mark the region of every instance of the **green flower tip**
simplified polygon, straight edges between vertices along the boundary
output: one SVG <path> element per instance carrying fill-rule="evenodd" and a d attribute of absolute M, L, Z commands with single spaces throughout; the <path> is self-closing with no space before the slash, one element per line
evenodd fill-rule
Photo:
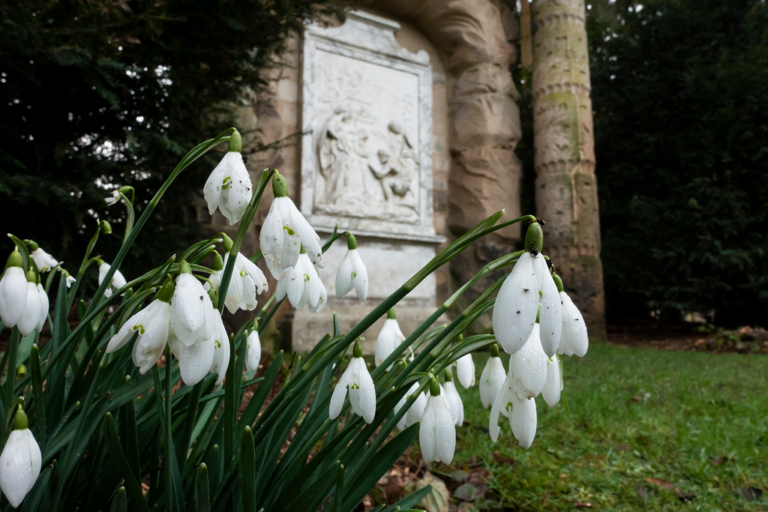
<path fill-rule="evenodd" d="M 13 430 L 24 430 L 28 429 L 28 418 L 26 414 L 20 406 L 14 418 L 13 426 Z"/>
<path fill-rule="evenodd" d="M 450 367 L 445 370 L 444 378 L 445 377 L 445 382 L 451 382 L 452 380 L 452 373 Z"/>
<path fill-rule="evenodd" d="M 357 358 L 361 358 L 362 356 L 362 349 L 360 343 L 356 339 L 353 351 L 353 357 Z"/>
<path fill-rule="evenodd" d="M 432 397 L 439 396 L 440 394 L 440 386 L 438 381 L 433 377 L 431 378 L 430 387 L 430 394 Z"/>
<path fill-rule="evenodd" d="M 356 239 L 354 235 L 348 232 L 348 248 L 349 250 L 353 250 L 357 247 L 356 243 Z"/>
<path fill-rule="evenodd" d="M 175 287 L 173 280 L 169 274 L 166 279 L 161 288 L 156 295 L 156 299 L 170 304 L 174 291 Z"/>
<path fill-rule="evenodd" d="M 104 233 L 104 234 L 108 235 L 112 233 L 112 228 L 109 222 L 105 220 L 101 220 L 101 226 Z"/>
<path fill-rule="evenodd" d="M 300 246 L 300 254 L 306 254 L 306 249 L 302 243 Z"/>
<path fill-rule="evenodd" d="M 394 307 L 387 312 L 387 319 L 396 319 L 396 311 Z"/>
<path fill-rule="evenodd" d="M 218 291 L 213 288 L 212 288 L 208 290 L 208 294 L 214 308 L 218 309 L 219 298 Z"/>
<path fill-rule="evenodd" d="M 179 274 L 192 274 L 191 266 L 190 265 L 187 261 L 183 260 L 182 260 L 179 265 Z"/>
<path fill-rule="evenodd" d="M 213 266 L 213 270 L 216 271 L 220 271 L 224 269 L 223 259 L 220 254 L 216 251 L 213 251 L 214 257 Z"/>
<path fill-rule="evenodd" d="M 26 376 L 27 374 L 27 370 L 26 366 L 22 363 L 17 368 L 17 378 L 22 378 Z"/>
<path fill-rule="evenodd" d="M 240 133 L 236 130 L 230 135 L 229 144 L 228 148 L 229 152 L 233 152 L 240 153 L 242 150 L 242 138 Z"/>
<path fill-rule="evenodd" d="M 273 192 L 275 197 L 288 197 L 288 188 L 287 183 L 284 177 L 280 173 L 276 171 L 274 175 L 272 180 L 272 184 Z"/>
<path fill-rule="evenodd" d="M 463 334 L 459 334 L 458 337 L 458 341 L 463 341 L 463 338 L 464 340 Z"/>
<path fill-rule="evenodd" d="M 537 312 L 536 323 L 540 323 L 540 317 L 541 307 L 539 304 Z"/>
<path fill-rule="evenodd" d="M 23 267 L 23 260 L 21 255 L 17 249 L 8 257 L 6 268 L 15 267 Z"/>
<path fill-rule="evenodd" d="M 40 248 L 39 247 L 39 246 L 35 241 L 31 240 L 25 240 L 26 245 L 27 245 L 30 252 L 33 252 Z"/>
<path fill-rule="evenodd" d="M 495 344 L 492 344 L 490 349 L 491 355 L 491 357 L 499 357 L 499 349 L 498 344 L 494 343 Z"/>
<path fill-rule="evenodd" d="M 233 242 L 231 238 L 225 234 L 222 234 L 223 240 L 223 245 L 226 252 L 230 252 L 233 246 Z"/>
<path fill-rule="evenodd" d="M 525 250 L 530 251 L 535 246 L 538 251 L 541 252 L 543 245 L 543 231 L 540 224 L 537 222 L 533 222 L 528 228 L 526 235 L 525 242 Z"/>
<path fill-rule="evenodd" d="M 553 274 L 553 278 L 557 287 L 558 291 L 559 292 L 563 292 L 564 290 L 563 282 L 562 281 L 558 274 L 554 273 Z"/>

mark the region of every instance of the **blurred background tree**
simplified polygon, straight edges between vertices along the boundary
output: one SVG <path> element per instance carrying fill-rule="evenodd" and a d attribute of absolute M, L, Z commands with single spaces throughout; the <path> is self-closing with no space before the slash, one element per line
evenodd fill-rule
<path fill-rule="evenodd" d="M 650 310 L 678 320 L 683 313 L 713 314 L 717 324 L 765 323 L 768 311 L 768 5 L 762 0 L 671 0 L 631 1 L 587 0 L 593 99 L 607 313 L 610 322 L 616 323 L 629 318 L 648 317 Z"/>
<path fill-rule="evenodd" d="M 238 99 L 247 88 L 258 91 L 265 86 L 262 71 L 276 65 L 289 37 L 299 34 L 305 22 L 330 13 L 340 13 L 333 0 L 264 1 L 260 0 L 32 0 L 0 2 L 0 213 L 4 229 L 37 241 L 75 273 L 98 219 L 108 219 L 118 234 L 100 242 L 99 252 L 108 262 L 119 246 L 126 212 L 122 204 L 108 208 L 104 198 L 120 185 L 135 186 L 139 212 L 188 149 L 229 127 L 227 103 Z M 213 154 L 191 167 L 165 196 L 154 216 L 155 227 L 140 236 L 122 270 L 128 277 L 165 259 L 200 234 L 192 201 L 220 156 Z M 12 249 L 8 238 L 0 236 L 0 251 L 5 255 Z"/>

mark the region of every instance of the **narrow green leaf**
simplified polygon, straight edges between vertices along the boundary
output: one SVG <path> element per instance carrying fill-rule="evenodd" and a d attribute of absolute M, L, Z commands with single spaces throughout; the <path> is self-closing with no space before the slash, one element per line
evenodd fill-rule
<path fill-rule="evenodd" d="M 246 426 L 241 438 L 240 444 L 239 465 L 239 469 L 242 493 L 242 504 L 245 512 L 257 512 L 256 503 L 255 474 L 255 451 L 253 437 L 250 427 Z"/>
<path fill-rule="evenodd" d="M 149 512 L 149 508 L 144 498 L 141 486 L 123 452 L 118 439 L 113 418 L 111 413 L 107 413 L 104 417 L 103 424 L 104 436 L 111 455 L 112 460 L 125 481 L 126 488 L 130 494 L 135 507 L 145 512 Z"/>
<path fill-rule="evenodd" d="M 294 493 L 285 493 L 272 510 L 279 511 L 285 510 L 290 511 L 314 511 L 325 499 L 329 491 L 336 483 L 340 466 L 340 462 L 336 461 L 330 469 L 317 480 L 294 498 Z"/>
<path fill-rule="evenodd" d="M 41 448 L 45 446 L 46 427 L 45 404 L 45 397 L 41 375 L 39 351 L 37 345 L 33 345 L 30 356 L 30 367 L 32 378 L 32 386 L 33 390 L 35 418 L 34 431 L 35 438 Z"/>
<path fill-rule="evenodd" d="M 117 492 L 113 500 L 111 505 L 110 512 L 127 512 L 127 502 L 126 491 L 125 487 L 120 487 Z"/>
<path fill-rule="evenodd" d="M 381 512 L 390 512 L 403 511 L 403 509 L 409 509 L 421 502 L 423 498 L 430 494 L 432 490 L 432 486 L 427 486 L 414 492 L 400 500 L 394 504 L 386 508 Z"/>
<path fill-rule="evenodd" d="M 258 415 L 267 397 L 268 393 L 272 387 L 281 367 L 284 351 L 279 351 L 265 375 L 264 379 L 259 385 L 256 391 L 250 400 L 237 425 L 237 436 L 243 431 L 246 425 L 252 426 Z"/>
<path fill-rule="evenodd" d="M 47 466 L 38 477 L 33 487 L 22 502 L 21 512 L 33 512 L 43 510 L 40 505 L 44 502 L 47 503 L 50 498 L 50 480 L 56 460 L 52 464 Z"/>
<path fill-rule="evenodd" d="M 194 512 L 210 512 L 210 499 L 209 497 L 210 491 L 208 479 L 208 472 L 206 464 L 202 463 L 198 468 L 195 479 L 194 508 Z"/>

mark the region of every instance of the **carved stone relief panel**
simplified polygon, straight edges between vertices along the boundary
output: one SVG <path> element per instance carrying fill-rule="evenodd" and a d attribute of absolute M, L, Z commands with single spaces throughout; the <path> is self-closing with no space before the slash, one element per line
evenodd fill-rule
<path fill-rule="evenodd" d="M 366 13 L 352 12 L 342 26 L 333 29 L 312 25 L 306 30 L 303 50 L 302 105 L 301 211 L 319 231 L 330 230 L 335 225 L 367 235 L 428 241 L 435 241 L 432 198 L 432 129 L 431 70 L 426 52 L 409 53 L 393 37 L 400 24 Z"/>

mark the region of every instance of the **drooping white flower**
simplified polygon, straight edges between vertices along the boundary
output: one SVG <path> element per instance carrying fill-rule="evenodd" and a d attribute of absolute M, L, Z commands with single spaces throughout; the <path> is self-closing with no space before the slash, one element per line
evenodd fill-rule
<path fill-rule="evenodd" d="M 188 346 L 192 345 L 198 341 L 210 339 L 213 334 L 215 318 L 219 314 L 213 307 L 210 297 L 201 284 L 191 273 L 189 266 L 186 262 L 182 262 L 180 273 L 176 280 L 175 288 L 171 302 L 171 325 L 180 342 Z"/>
<path fill-rule="evenodd" d="M 442 387 L 442 394 L 447 402 L 452 413 L 455 426 L 462 426 L 464 419 L 464 409 L 462 400 L 452 380 L 450 367 L 446 372 L 446 380 Z"/>
<path fill-rule="evenodd" d="M 23 312 L 18 321 L 17 326 L 22 336 L 27 336 L 36 331 L 39 323 L 42 329 L 41 317 L 43 305 L 41 299 L 35 279 L 34 271 L 30 269 L 27 273 L 27 297 Z"/>
<path fill-rule="evenodd" d="M 105 198 L 105 201 L 109 207 L 120 202 L 122 198 L 120 194 L 119 189 L 114 189 L 111 194 L 111 195 Z"/>
<path fill-rule="evenodd" d="M 67 275 L 66 278 L 66 284 L 67 288 L 71 288 L 72 284 L 73 284 L 76 282 L 76 278 L 70 275 Z"/>
<path fill-rule="evenodd" d="M 0 283 L 0 316 L 4 324 L 8 329 L 16 326 L 23 314 L 27 301 L 28 285 L 26 276 L 22 266 L 22 258 L 19 252 L 15 251 L 9 256 L 6 268 Z"/>
<path fill-rule="evenodd" d="M 31 250 L 30 255 L 34 261 L 40 273 L 47 272 L 56 267 L 59 263 L 56 259 L 39 247 L 37 243 L 31 242 L 29 246 Z"/>
<path fill-rule="evenodd" d="M 533 398 L 527 399 L 521 399 L 522 392 L 515 380 L 514 374 L 510 371 L 493 403 L 490 416 L 489 431 L 492 441 L 497 442 L 500 431 L 498 423 L 500 413 L 509 418 L 509 423 L 515 437 L 525 449 L 529 448 L 535 436 L 537 420 L 535 402 Z"/>
<path fill-rule="evenodd" d="M 262 271 L 252 262 L 240 253 L 238 253 L 224 303 L 230 313 L 235 314 L 239 308 L 245 311 L 253 311 L 257 305 L 257 295 L 268 290 L 268 282 Z M 210 279 L 215 289 L 219 289 L 224 271 L 229 257 L 228 252 L 223 259 L 223 265 L 221 270 L 215 270 Z M 206 282 L 204 289 L 209 289 L 210 285 Z"/>
<path fill-rule="evenodd" d="M 169 338 L 173 336 L 171 329 L 170 316 L 170 305 L 167 301 L 156 298 L 146 307 L 129 318 L 111 339 L 107 347 L 107 353 L 111 353 L 120 349 L 130 340 L 134 333 L 138 331 L 138 337 L 133 347 L 132 358 L 135 365 L 139 367 L 142 374 L 150 370 L 163 354 Z"/>
<path fill-rule="evenodd" d="M 257 326 L 248 336 L 246 343 L 247 344 L 246 367 L 249 372 L 255 372 L 258 368 L 261 356 L 261 345 Z"/>
<path fill-rule="evenodd" d="M 364 421 L 370 424 L 374 420 L 376 409 L 376 397 L 375 386 L 362 356 L 362 351 L 358 342 L 356 342 L 352 358 L 349 365 L 337 383 L 331 398 L 329 413 L 331 419 L 337 418 L 341 411 L 348 387 L 350 402 L 356 414 L 363 417 Z"/>
<path fill-rule="evenodd" d="M 118 269 L 114 274 L 110 283 L 110 286 L 105 290 L 104 295 L 107 298 L 111 296 L 113 292 L 118 290 L 126 285 L 126 281 L 121 272 Z M 99 260 L 99 269 L 98 284 L 101 285 L 111 267 L 110 265 L 102 261 Z"/>
<path fill-rule="evenodd" d="M 532 398 L 538 395 L 543 388 L 546 380 L 547 370 L 547 357 L 543 351 L 539 336 L 540 325 L 537 322 L 529 339 L 523 347 L 518 351 L 510 356 L 509 368 L 509 373 L 513 375 L 518 386 L 519 398 L 521 399 Z"/>
<path fill-rule="evenodd" d="M 433 461 L 442 462 L 447 465 L 451 463 L 455 452 L 456 434 L 453 414 L 440 390 L 437 381 L 433 379 L 431 385 L 431 395 L 428 400 L 421 421 L 419 432 L 419 441 L 424 461 L 428 464 Z"/>
<path fill-rule="evenodd" d="M 412 405 L 403 416 L 397 424 L 398 429 L 401 431 L 421 420 L 424 411 L 426 407 L 429 394 L 427 390 L 426 394 L 421 392 Z M 419 383 L 414 383 L 407 393 L 396 405 L 394 409 L 396 415 L 399 411 L 419 388 Z"/>
<path fill-rule="evenodd" d="M 386 358 L 390 356 L 397 346 L 405 340 L 405 337 L 401 331 L 398 323 L 396 319 L 396 313 L 394 307 L 388 311 L 386 320 L 377 338 L 375 349 L 375 361 L 377 367 L 383 363 Z M 390 364 L 386 371 L 392 370 L 393 364 Z"/>
<path fill-rule="evenodd" d="M 545 384 L 541 394 L 545 401 L 550 407 L 554 407 L 559 402 L 561 393 L 563 386 L 559 363 L 557 354 L 551 358 L 547 360 L 547 375 Z"/>
<path fill-rule="evenodd" d="M 240 151 L 242 146 L 239 133 L 231 135 L 229 150 L 208 178 L 204 187 L 204 198 L 208 205 L 210 216 L 218 208 L 229 221 L 232 226 L 241 219 L 247 208 L 253 194 L 253 188 L 249 174 L 246 168 Z M 235 147 L 238 142 L 241 147 Z"/>
<path fill-rule="evenodd" d="M 512 272 L 503 283 L 497 297 L 493 311 L 493 327 L 495 336 L 505 351 L 510 354 L 519 351 L 529 338 L 533 330 L 538 310 L 539 302 L 538 283 L 533 270 L 533 258 L 529 252 L 525 252 L 518 260 L 514 267 Z"/>
<path fill-rule="evenodd" d="M 540 335 L 542 347 L 547 357 L 551 357 L 555 354 L 560 343 L 563 322 L 562 317 L 562 304 L 557 287 L 546 262 L 545 258 L 541 253 L 533 257 L 533 267 L 541 297 L 540 320 Z"/>
<path fill-rule="evenodd" d="M 358 297 L 362 301 L 367 300 L 368 290 L 368 275 L 367 270 L 356 248 L 356 240 L 354 236 L 350 234 L 348 236 L 348 251 L 341 263 L 336 276 L 336 291 L 337 299 L 341 299 L 349 292 L 354 289 Z"/>
<path fill-rule="evenodd" d="M 281 300 L 287 296 L 292 306 L 297 309 L 302 309 L 306 304 L 311 311 L 318 312 L 322 310 L 327 300 L 327 293 L 317 270 L 313 265 L 302 246 L 300 255 L 294 267 L 288 270 L 286 278 L 278 282 L 276 293 L 276 300 Z"/>
<path fill-rule="evenodd" d="M 287 269 L 294 267 L 298 260 L 302 244 L 311 262 L 319 268 L 324 268 L 321 262 L 322 250 L 319 237 L 289 197 L 285 178 L 276 172 L 272 184 L 275 197 L 272 203 L 260 233 L 260 245 L 268 268 L 276 280 L 281 281 L 285 278 Z"/>
<path fill-rule="evenodd" d="M 481 402 L 484 408 L 488 408 L 494 401 L 501 388 L 506 377 L 506 372 L 504 368 L 503 363 L 499 355 L 498 347 L 495 343 L 491 349 L 491 356 L 488 360 L 480 378 L 480 382 L 479 386 L 480 392 Z"/>
<path fill-rule="evenodd" d="M 32 433 L 28 428 L 28 419 L 23 410 L 19 409 L 14 419 L 14 428 L 7 440 L 0 457 L 0 488 L 14 509 L 18 508 L 26 496 L 33 487 L 40 472 L 42 464 L 42 458 L 39 446 Z"/>
<path fill-rule="evenodd" d="M 563 291 L 559 294 L 563 304 L 562 333 L 560 347 L 557 353 L 567 355 L 575 355 L 578 357 L 584 357 L 588 349 L 589 341 L 587 332 L 587 328 L 581 313 L 568 295 Z"/>
<path fill-rule="evenodd" d="M 457 376 L 462 386 L 467 389 L 475 384 L 475 365 L 471 353 L 463 356 L 456 361 L 457 371 Z"/>
<path fill-rule="evenodd" d="M 210 372 L 218 375 L 216 383 L 218 385 L 224 380 L 230 360 L 230 340 L 220 315 L 216 314 L 214 317 L 214 325 L 212 339 L 214 343 L 214 351 L 213 362 L 210 368 Z"/>

